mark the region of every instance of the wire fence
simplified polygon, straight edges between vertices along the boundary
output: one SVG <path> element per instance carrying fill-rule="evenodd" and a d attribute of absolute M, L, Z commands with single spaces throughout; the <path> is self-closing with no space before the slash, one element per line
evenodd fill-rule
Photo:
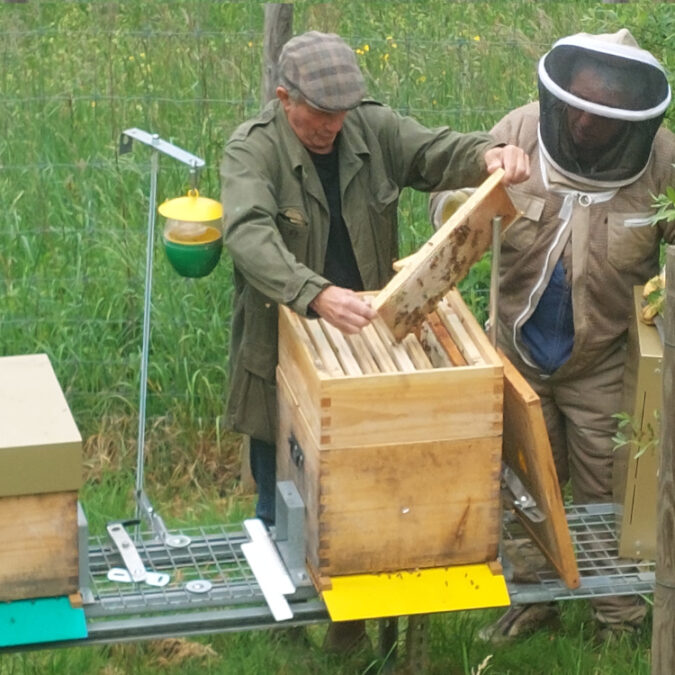
<path fill-rule="evenodd" d="M 129 155 L 118 154 L 119 135 L 129 126 L 151 131 L 201 157 L 207 162 L 199 183 L 201 194 L 219 198 L 218 168 L 225 141 L 237 125 L 259 111 L 264 8 L 260 3 L 198 0 L 103 2 L 33 0 L 0 4 L 0 202 L 4 216 L 0 236 L 0 355 L 48 353 L 84 436 L 97 433 L 103 418 L 133 418 L 137 412 L 150 171 L 150 154 L 138 144 Z M 430 126 L 445 124 L 461 130 L 487 129 L 507 111 L 536 97 L 536 62 L 557 37 L 578 31 L 609 32 L 625 25 L 667 65 L 674 58 L 666 43 L 675 32 L 675 13 L 668 3 L 601 4 L 588 2 L 554 3 L 524 1 L 484 3 L 431 1 L 427 2 L 294 3 L 294 32 L 316 29 L 341 33 L 356 51 L 372 96 Z M 211 276 L 194 281 L 176 276 L 163 256 L 160 231 L 156 234 L 148 391 L 149 424 L 217 425 L 227 393 L 227 350 L 231 294 L 231 269 L 226 255 Z M 400 201 L 401 254 L 412 251 L 429 235 L 425 196 L 406 191 Z M 184 166 L 161 158 L 158 201 L 184 193 L 190 182 Z M 482 294 L 479 282 L 469 291 Z"/>

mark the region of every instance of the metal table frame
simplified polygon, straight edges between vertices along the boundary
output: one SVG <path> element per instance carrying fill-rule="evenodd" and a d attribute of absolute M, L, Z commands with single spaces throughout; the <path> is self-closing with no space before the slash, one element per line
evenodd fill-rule
<path fill-rule="evenodd" d="M 105 536 L 92 536 L 88 541 L 87 573 L 81 589 L 88 632 L 88 638 L 5 648 L 1 651 L 100 644 L 290 626 L 327 621 L 329 617 L 325 606 L 311 583 L 298 584 L 295 594 L 287 598 L 294 614 L 293 620 L 276 623 L 240 548 L 248 539 L 239 524 L 185 528 L 176 533 L 190 537 L 190 546 L 178 549 L 170 546 L 154 531 L 140 532 L 136 540 L 136 547 L 148 570 L 170 574 L 170 583 L 163 587 L 154 587 L 141 583 L 112 582 L 107 579 L 108 569 L 122 565 L 121 556 L 112 542 Z M 581 583 L 578 589 L 568 589 L 552 569 L 540 570 L 529 584 L 511 577 L 511 561 L 503 556 L 502 562 L 512 604 L 535 603 L 623 594 L 650 594 L 654 586 L 654 563 L 650 561 L 632 561 L 618 558 L 618 543 L 616 533 L 617 507 L 611 503 L 567 507 L 566 514 L 578 561 Z M 521 525 L 507 512 L 504 519 L 503 541 L 516 541 L 524 535 Z M 192 580 L 208 581 L 206 592 L 192 592 L 187 588 Z"/>

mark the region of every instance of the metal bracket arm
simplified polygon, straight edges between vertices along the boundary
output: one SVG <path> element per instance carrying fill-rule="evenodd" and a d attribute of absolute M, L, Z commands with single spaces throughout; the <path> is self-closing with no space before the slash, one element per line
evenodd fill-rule
<path fill-rule="evenodd" d="M 194 169 L 202 169 L 205 165 L 205 161 L 197 156 L 183 149 L 160 138 L 157 134 L 153 134 L 137 128 L 129 128 L 121 133 L 119 149 L 120 154 L 125 154 L 131 151 L 132 147 L 132 141 L 135 140 L 143 144 L 151 147 L 161 153 L 167 155 L 180 162 Z"/>
<path fill-rule="evenodd" d="M 119 552 L 132 581 L 137 582 L 145 581 L 147 572 L 143 562 L 131 538 L 125 528 L 125 525 L 130 525 L 137 524 L 137 521 L 132 521 L 120 522 L 109 522 L 106 527 L 108 533 Z"/>
<path fill-rule="evenodd" d="M 546 519 L 544 513 L 538 508 L 535 500 L 526 489 L 522 482 L 514 471 L 506 464 L 502 462 L 502 480 L 503 484 L 510 494 L 513 500 L 512 503 L 515 509 L 520 512 L 532 522 L 541 522 Z"/>

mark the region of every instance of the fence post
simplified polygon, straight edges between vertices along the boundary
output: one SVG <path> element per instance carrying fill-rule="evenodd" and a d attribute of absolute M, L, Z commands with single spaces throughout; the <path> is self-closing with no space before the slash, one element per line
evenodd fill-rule
<path fill-rule="evenodd" d="M 675 379 L 675 244 L 667 247 L 664 325 L 663 391 L 661 417 L 661 455 L 658 486 L 656 565 L 652 643 L 652 675 L 670 675 L 675 672 L 675 480 L 674 472 L 675 454 L 675 411 L 673 399 L 673 386 Z"/>
<path fill-rule="evenodd" d="M 263 107 L 276 96 L 275 91 L 277 84 L 277 76 L 276 67 L 279 54 L 284 44 L 292 36 L 293 14 L 293 3 L 264 3 L 264 28 L 261 85 L 260 89 L 261 107 Z M 250 440 L 248 436 L 243 436 L 240 459 L 240 485 L 244 494 L 249 494 L 255 492 L 255 484 L 251 473 L 250 458 Z"/>
<path fill-rule="evenodd" d="M 261 92 L 261 107 L 274 98 L 277 81 L 276 64 L 282 47 L 292 34 L 293 18 L 293 3 L 264 3 L 264 29 Z"/>

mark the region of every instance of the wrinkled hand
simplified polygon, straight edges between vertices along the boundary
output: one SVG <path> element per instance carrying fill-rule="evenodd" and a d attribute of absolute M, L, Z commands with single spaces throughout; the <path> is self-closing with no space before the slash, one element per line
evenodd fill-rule
<path fill-rule="evenodd" d="M 351 290 L 336 286 L 328 286 L 319 293 L 310 304 L 310 308 L 324 319 L 344 333 L 349 334 L 357 333 L 371 321 L 376 315 L 375 310 L 361 297 Z"/>
<path fill-rule="evenodd" d="M 530 177 L 530 164 L 529 157 L 523 150 L 516 146 L 512 145 L 506 145 L 502 147 L 492 148 L 485 153 L 485 160 L 488 173 L 492 173 L 498 169 L 503 168 L 505 172 L 503 181 L 506 185 L 519 183 Z"/>

